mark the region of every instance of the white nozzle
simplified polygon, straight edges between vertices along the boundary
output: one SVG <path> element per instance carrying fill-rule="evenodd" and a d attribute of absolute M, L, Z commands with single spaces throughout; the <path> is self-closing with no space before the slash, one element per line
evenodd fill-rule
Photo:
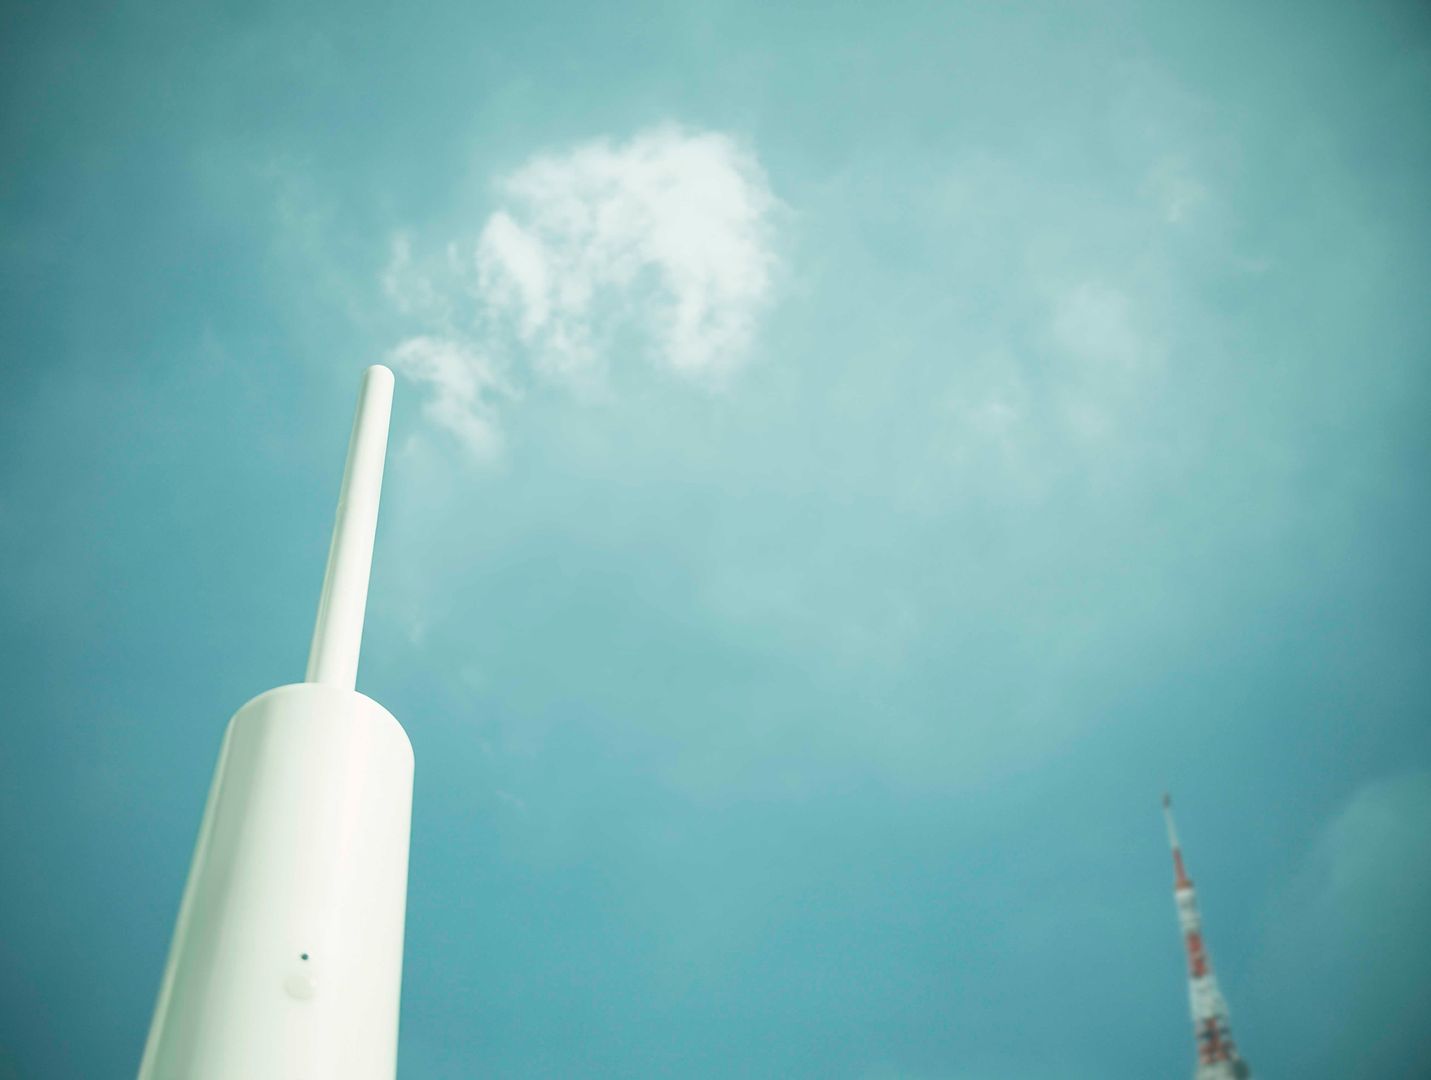
<path fill-rule="evenodd" d="M 355 686 L 385 459 L 394 380 L 391 370 L 375 364 L 366 370 L 361 387 L 339 498 L 329 554 L 308 663 L 305 681 L 353 690 Z"/>

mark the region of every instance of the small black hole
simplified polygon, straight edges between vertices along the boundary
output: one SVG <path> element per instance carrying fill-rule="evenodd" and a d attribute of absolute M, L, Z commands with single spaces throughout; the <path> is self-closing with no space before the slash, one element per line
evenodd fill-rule
<path fill-rule="evenodd" d="M 309 954 L 305 952 L 301 954 L 301 960 L 306 961 L 309 959 Z"/>

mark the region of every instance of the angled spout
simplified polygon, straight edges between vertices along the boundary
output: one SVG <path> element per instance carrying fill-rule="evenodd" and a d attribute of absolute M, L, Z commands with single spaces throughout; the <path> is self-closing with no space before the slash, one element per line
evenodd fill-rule
<path fill-rule="evenodd" d="M 380 364 L 367 368 L 361 386 L 338 502 L 329 554 L 304 681 L 351 690 L 355 687 L 385 460 L 394 381 L 393 372 Z"/>

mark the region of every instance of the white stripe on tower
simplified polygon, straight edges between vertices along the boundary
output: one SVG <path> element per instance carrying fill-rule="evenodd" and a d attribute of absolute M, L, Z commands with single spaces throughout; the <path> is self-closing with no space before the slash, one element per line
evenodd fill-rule
<path fill-rule="evenodd" d="M 1172 813 L 1170 795 L 1164 794 L 1163 799 L 1164 814 L 1175 871 L 1174 896 L 1188 960 L 1189 996 L 1197 1053 L 1195 1080 L 1242 1080 L 1251 1076 L 1250 1069 L 1240 1058 L 1231 1037 L 1228 1008 L 1218 985 L 1203 941 L 1200 915 L 1193 883 L 1187 873 Z"/>

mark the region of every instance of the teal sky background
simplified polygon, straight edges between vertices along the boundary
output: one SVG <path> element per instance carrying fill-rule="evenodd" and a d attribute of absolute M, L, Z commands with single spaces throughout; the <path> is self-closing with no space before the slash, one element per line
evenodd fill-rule
<path fill-rule="evenodd" d="M 1431 365 L 1431 11 L 1419 3 L 946 3 L 922 4 L 8 4 L 0 33 L 0 357 L 0 682 L 6 693 L 0 766 L 0 1077 L 122 1077 L 135 1072 L 224 722 L 250 696 L 301 677 L 359 373 L 385 359 L 400 371 L 360 686 L 404 722 L 418 757 L 399 1074 L 408 1077 L 802 1077 L 859 1080 L 1144 1080 L 1192 1073 L 1192 1037 L 1158 796 L 1171 789 L 1238 1044 L 1260 1078 L 1431 1076 Z M 602 243 L 561 215 L 604 207 Z"/>

